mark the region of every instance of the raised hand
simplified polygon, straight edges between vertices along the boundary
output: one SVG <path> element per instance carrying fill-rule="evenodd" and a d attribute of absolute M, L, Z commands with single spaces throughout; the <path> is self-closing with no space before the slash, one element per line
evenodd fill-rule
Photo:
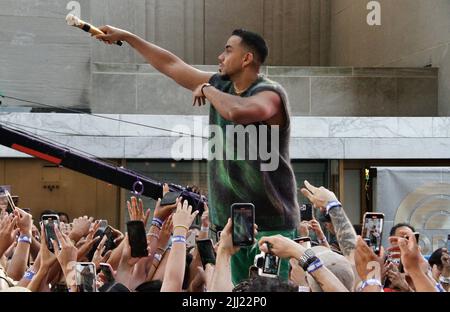
<path fill-rule="evenodd" d="M 32 215 L 17 207 L 14 211 L 14 214 L 17 218 L 17 226 L 20 230 L 20 234 L 27 235 L 30 237 L 32 236 L 32 230 L 33 222 Z"/>
<path fill-rule="evenodd" d="M 88 234 L 91 227 L 92 221 L 93 223 L 93 217 L 89 218 L 86 216 L 82 217 L 76 218 L 73 221 L 72 229 L 69 235 L 71 239 L 77 242 L 83 237 L 87 235 Z"/>
<path fill-rule="evenodd" d="M 181 205 L 181 201 L 177 201 L 177 209 L 172 218 L 173 222 L 174 229 L 177 227 L 182 227 L 187 229 L 186 232 L 187 232 L 189 228 L 192 224 L 196 216 L 198 215 L 199 211 L 194 211 L 192 214 L 192 206 L 188 205 L 188 201 L 186 199 Z"/>
<path fill-rule="evenodd" d="M 0 222 L 0 257 L 2 256 L 15 241 L 17 236 L 19 233 L 19 228 L 15 229 L 15 225 L 18 219 L 18 217 L 13 215 L 6 215 Z"/>
<path fill-rule="evenodd" d="M 106 34 L 102 35 L 98 35 L 94 36 L 95 38 L 108 44 L 112 44 L 118 41 L 123 41 L 132 34 L 129 33 L 129 32 L 118 28 L 107 25 L 98 28 L 104 33 Z"/>
<path fill-rule="evenodd" d="M 302 256 L 306 249 L 306 248 L 290 239 L 281 235 L 274 235 L 276 236 L 262 237 L 259 241 L 259 247 L 261 251 L 275 255 L 281 258 L 294 258 L 298 259 Z M 270 251 L 268 247 L 266 243 L 270 243 Z"/>
<path fill-rule="evenodd" d="M 104 254 L 105 248 L 106 248 L 105 244 L 107 239 L 107 236 L 105 235 L 100 242 L 93 256 L 92 261 L 96 266 L 97 267 L 99 267 L 100 263 L 106 263 L 110 256 L 112 252 L 112 250 L 110 250 Z"/>
<path fill-rule="evenodd" d="M 73 244 L 70 238 L 66 235 L 61 232 L 55 224 L 54 230 L 58 240 L 61 246 L 60 250 L 58 244 L 54 239 L 52 242 L 54 248 L 55 254 L 64 274 L 66 278 L 67 285 L 72 288 L 72 287 L 76 287 L 75 267 L 77 259 L 77 248 Z"/>
<path fill-rule="evenodd" d="M 131 197 L 131 201 L 127 201 L 127 206 L 129 214 L 130 220 L 133 221 L 135 220 L 142 221 L 144 224 L 145 227 L 146 225 L 151 212 L 150 209 L 147 209 L 144 214 L 143 202 L 141 198 L 138 201 L 136 197 Z"/>
<path fill-rule="evenodd" d="M 312 185 L 307 181 L 305 180 L 304 182 L 305 188 L 302 188 L 301 191 L 304 196 L 308 198 L 308 200 L 312 203 L 314 207 L 319 208 L 324 211 L 326 208 L 327 204 L 331 201 L 337 201 L 337 198 L 335 194 L 322 186 L 320 187 L 316 187 Z"/>
<path fill-rule="evenodd" d="M 364 281 L 370 278 L 374 278 L 381 282 L 381 269 L 383 266 L 384 260 L 383 262 L 384 256 L 383 258 L 384 251 L 382 247 L 381 249 L 379 258 L 373 251 L 360 236 L 358 236 L 356 242 L 355 257 L 355 261 L 356 269 L 362 281 Z"/>

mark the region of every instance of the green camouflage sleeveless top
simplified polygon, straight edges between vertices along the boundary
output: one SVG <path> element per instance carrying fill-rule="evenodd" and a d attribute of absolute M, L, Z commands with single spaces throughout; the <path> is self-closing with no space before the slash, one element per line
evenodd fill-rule
<path fill-rule="evenodd" d="M 299 221 L 299 207 L 297 201 L 295 177 L 290 162 L 289 150 L 290 132 L 290 112 L 287 94 L 281 85 L 264 77 L 260 76 L 249 89 L 244 92 L 240 97 L 249 97 L 263 91 L 272 91 L 277 93 L 282 100 L 286 117 L 286 125 L 282 128 L 274 129 L 262 122 L 253 124 L 253 128 L 256 132 L 249 131 L 244 136 L 246 154 L 244 159 L 237 157 L 236 149 L 239 145 L 239 140 L 236 136 L 225 135 L 230 127 L 238 125 L 224 119 L 211 104 L 209 123 L 212 127 L 210 133 L 208 171 L 208 187 L 209 213 L 212 223 L 217 226 L 223 227 L 230 216 L 230 208 L 233 203 L 253 203 L 255 207 L 255 219 L 260 231 L 295 229 Z M 210 84 L 222 91 L 229 94 L 236 95 L 232 82 L 224 80 L 217 74 L 210 79 Z M 212 139 L 219 134 L 211 132 L 213 128 L 220 128 L 222 131 L 224 147 L 219 151 L 213 148 Z M 275 170 L 262 170 L 263 166 L 269 167 L 278 162 Z M 260 150 L 261 146 L 265 147 L 267 153 L 263 155 Z M 279 146 L 273 143 L 272 138 L 278 140 Z M 227 153 L 236 156 L 231 159 L 227 157 Z M 231 136 L 235 137 L 234 142 L 229 141 Z M 256 157 L 249 157 L 253 151 Z M 224 157 L 216 157 L 220 153 Z M 270 160 L 267 154 L 271 154 Z"/>

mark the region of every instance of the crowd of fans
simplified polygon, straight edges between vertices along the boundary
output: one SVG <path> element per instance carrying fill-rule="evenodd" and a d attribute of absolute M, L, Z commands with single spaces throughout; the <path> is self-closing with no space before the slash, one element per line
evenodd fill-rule
<path fill-rule="evenodd" d="M 357 234 L 334 193 L 323 187 L 315 187 L 305 182 L 306 187 L 301 190 L 318 211 L 320 218 L 301 222 L 298 229 L 299 236 L 312 238 L 311 245 L 300 243 L 280 235 L 264 237 L 255 242 L 263 253 L 288 260 L 290 265 L 289 278 L 285 280 L 275 274 L 271 277 L 260 273 L 257 263 L 249 268 L 249 277 L 234 286 L 232 282 L 230 264 L 231 258 L 239 249 L 232 241 L 232 219 L 218 236 L 210 230 L 207 206 L 201 217 L 180 197 L 175 204 L 163 206 L 159 199 L 154 209 L 145 210 L 141 200 L 132 197 L 128 203 L 130 221 L 138 221 L 151 226 L 146 233 L 148 255 L 143 257 L 132 257 L 129 235 L 106 225 L 105 221 L 82 216 L 70 220 L 67 214 L 59 213 L 59 226 L 54 225 L 55 238 L 46 237 L 45 223 L 34 220 L 31 214 L 17 207 L 8 213 L 7 201 L 0 203 L 0 291 L 63 292 L 95 291 L 106 292 L 225 292 L 267 291 L 356 292 L 447 292 L 450 285 L 450 259 L 448 249 L 442 248 L 434 251 L 428 261 L 422 255 L 412 226 L 408 224 L 396 224 L 390 232 L 389 244 L 378 254 Z M 211 238 L 214 242 L 215 261 L 202 262 L 196 241 Z M 91 272 L 87 268 L 77 271 L 79 263 L 94 263 L 95 272 Z M 87 281 L 87 275 L 93 280 L 93 287 L 81 284 Z M 56 214 L 47 210 L 43 215 Z M 80 276 L 86 276 L 84 282 L 80 282 Z M 323 226 L 330 235 L 324 235 Z M 169 191 L 165 184 L 164 193 Z M 257 234 L 257 225 L 253 226 Z"/>

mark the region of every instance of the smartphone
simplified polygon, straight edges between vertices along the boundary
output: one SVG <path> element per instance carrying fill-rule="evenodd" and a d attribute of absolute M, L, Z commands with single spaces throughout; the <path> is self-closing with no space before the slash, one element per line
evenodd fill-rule
<path fill-rule="evenodd" d="M 43 223 L 45 235 L 46 240 L 48 248 L 51 252 L 54 252 L 54 248 L 51 240 L 55 240 L 60 248 L 60 243 L 57 238 L 54 228 L 55 224 L 58 228 L 60 228 L 60 224 L 59 217 L 57 214 L 46 214 L 42 216 L 41 221 Z"/>
<path fill-rule="evenodd" d="M 77 287 L 79 292 L 96 292 L 96 268 L 94 263 L 90 262 L 76 262 L 76 277 Z"/>
<path fill-rule="evenodd" d="M 105 279 L 105 284 L 108 284 L 114 282 L 115 280 L 113 273 L 113 271 L 111 265 L 107 263 L 99 263 L 100 269 Z"/>
<path fill-rule="evenodd" d="M 106 246 L 104 253 L 108 252 L 107 251 L 115 249 L 117 247 L 115 242 L 114 241 L 114 234 L 112 228 L 108 225 L 105 229 L 103 233 L 107 238 L 105 244 L 105 248 Z"/>
<path fill-rule="evenodd" d="M 450 253 L 450 234 L 448 234 L 447 241 L 447 252 Z"/>
<path fill-rule="evenodd" d="M 257 266 L 253 265 L 249 267 L 249 279 L 256 278 L 259 274 L 259 270 Z"/>
<path fill-rule="evenodd" d="M 212 240 L 210 239 L 201 239 L 196 241 L 197 246 L 203 267 L 205 268 L 208 263 L 211 264 L 215 265 L 216 263 L 216 257 L 214 249 Z"/>
<path fill-rule="evenodd" d="M 162 206 L 168 205 L 172 205 L 176 203 L 176 199 L 180 196 L 182 192 L 169 192 L 162 198 L 161 203 Z"/>
<path fill-rule="evenodd" d="M 220 236 L 221 238 L 222 231 L 217 231 L 216 234 L 216 242 L 219 242 L 220 240 Z"/>
<path fill-rule="evenodd" d="M 231 213 L 233 224 L 232 240 L 234 246 L 250 246 L 254 244 L 254 234 L 255 212 L 255 208 L 253 204 L 249 203 L 236 203 L 231 205 Z"/>
<path fill-rule="evenodd" d="M 280 268 L 280 258 L 274 255 L 267 253 L 262 252 L 261 254 L 263 259 L 262 267 L 258 267 L 258 274 L 261 276 L 276 278 L 279 274 Z"/>
<path fill-rule="evenodd" d="M 302 204 L 300 208 L 300 213 L 301 221 L 309 221 L 313 219 L 313 208 L 311 204 Z"/>
<path fill-rule="evenodd" d="M 367 242 L 368 246 L 372 248 L 375 254 L 379 255 L 381 249 L 382 237 L 384 218 L 384 213 L 379 213 L 368 212 L 364 214 L 364 218 L 362 230 L 362 238 Z"/>
<path fill-rule="evenodd" d="M 147 257 L 148 255 L 147 245 L 146 232 L 144 224 L 142 221 L 128 221 L 127 224 L 128 238 L 131 249 L 131 256 L 135 258 Z"/>
<path fill-rule="evenodd" d="M 297 237 L 299 238 L 295 238 L 294 241 L 300 244 L 307 249 L 312 248 L 311 242 L 311 238 L 309 237 Z"/>

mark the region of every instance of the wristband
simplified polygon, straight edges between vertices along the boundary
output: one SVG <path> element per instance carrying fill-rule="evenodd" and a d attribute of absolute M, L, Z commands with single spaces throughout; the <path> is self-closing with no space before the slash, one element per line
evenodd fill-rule
<path fill-rule="evenodd" d="M 160 231 L 162 227 L 159 223 L 152 221 L 151 225 L 159 229 Z"/>
<path fill-rule="evenodd" d="M 155 233 L 151 233 L 151 232 L 146 235 L 148 236 L 155 237 L 158 241 L 159 239 L 159 235 Z"/>
<path fill-rule="evenodd" d="M 304 253 L 300 258 L 298 262 L 299 262 L 300 267 L 302 267 L 305 272 L 306 272 L 309 266 L 314 262 L 318 260 L 318 257 L 316 257 L 314 251 L 311 249 L 306 249 Z"/>
<path fill-rule="evenodd" d="M 179 236 L 174 236 L 172 239 L 172 244 L 177 243 L 182 243 L 186 244 L 186 238 L 185 236 L 177 235 Z"/>
<path fill-rule="evenodd" d="M 318 258 L 314 262 L 309 265 L 306 271 L 311 274 L 312 273 L 317 270 L 323 266 L 323 262 Z"/>
<path fill-rule="evenodd" d="M 439 281 L 442 283 L 446 284 L 450 284 L 450 277 L 445 277 L 441 275 L 439 278 Z"/>
<path fill-rule="evenodd" d="M 202 225 L 201 229 L 201 232 L 209 232 L 209 225 L 208 227 L 204 227 Z"/>
<path fill-rule="evenodd" d="M 325 236 L 323 239 L 318 239 L 318 242 L 321 244 L 323 244 L 327 242 L 327 240 Z"/>
<path fill-rule="evenodd" d="M 161 254 L 155 253 L 154 255 L 154 259 L 158 261 L 159 262 L 160 262 L 162 257 Z"/>
<path fill-rule="evenodd" d="M 27 280 L 31 281 L 36 273 L 31 269 L 27 270 L 24 274 L 23 278 Z"/>
<path fill-rule="evenodd" d="M 164 254 L 166 250 L 167 249 L 165 249 L 161 247 L 157 247 L 157 250 L 161 251 L 161 254 Z"/>
<path fill-rule="evenodd" d="M 329 211 L 334 208 L 341 207 L 342 207 L 342 204 L 338 201 L 332 201 L 328 202 L 328 203 L 326 207 L 326 214 L 329 214 Z"/>
<path fill-rule="evenodd" d="M 435 286 L 435 287 L 438 293 L 439 292 L 446 292 L 445 290 L 440 283 L 437 283 Z"/>
<path fill-rule="evenodd" d="M 175 225 L 173 228 L 174 231 L 176 228 L 182 228 L 186 230 L 186 232 L 189 232 L 189 228 L 187 226 L 183 225 Z"/>
<path fill-rule="evenodd" d="M 31 237 L 30 237 L 27 235 L 20 235 L 20 237 L 18 239 L 18 243 L 23 242 L 31 244 L 32 242 Z"/>
<path fill-rule="evenodd" d="M 208 83 L 207 83 L 203 85 L 201 89 L 201 94 L 202 92 L 203 97 L 206 97 L 204 93 L 204 88 L 211 87 L 212 85 Z"/>
<path fill-rule="evenodd" d="M 368 286 L 377 286 L 381 288 L 383 288 L 382 284 L 381 283 L 378 279 L 371 279 L 364 281 L 360 287 L 360 291 L 361 291 Z"/>
<path fill-rule="evenodd" d="M 311 287 L 305 286 L 298 286 L 298 292 L 309 292 L 311 291 L 310 288 Z"/>
<path fill-rule="evenodd" d="M 154 223 L 158 224 L 160 228 L 162 227 L 163 223 L 164 222 L 160 219 L 155 217 L 152 219 L 152 224 Z"/>

